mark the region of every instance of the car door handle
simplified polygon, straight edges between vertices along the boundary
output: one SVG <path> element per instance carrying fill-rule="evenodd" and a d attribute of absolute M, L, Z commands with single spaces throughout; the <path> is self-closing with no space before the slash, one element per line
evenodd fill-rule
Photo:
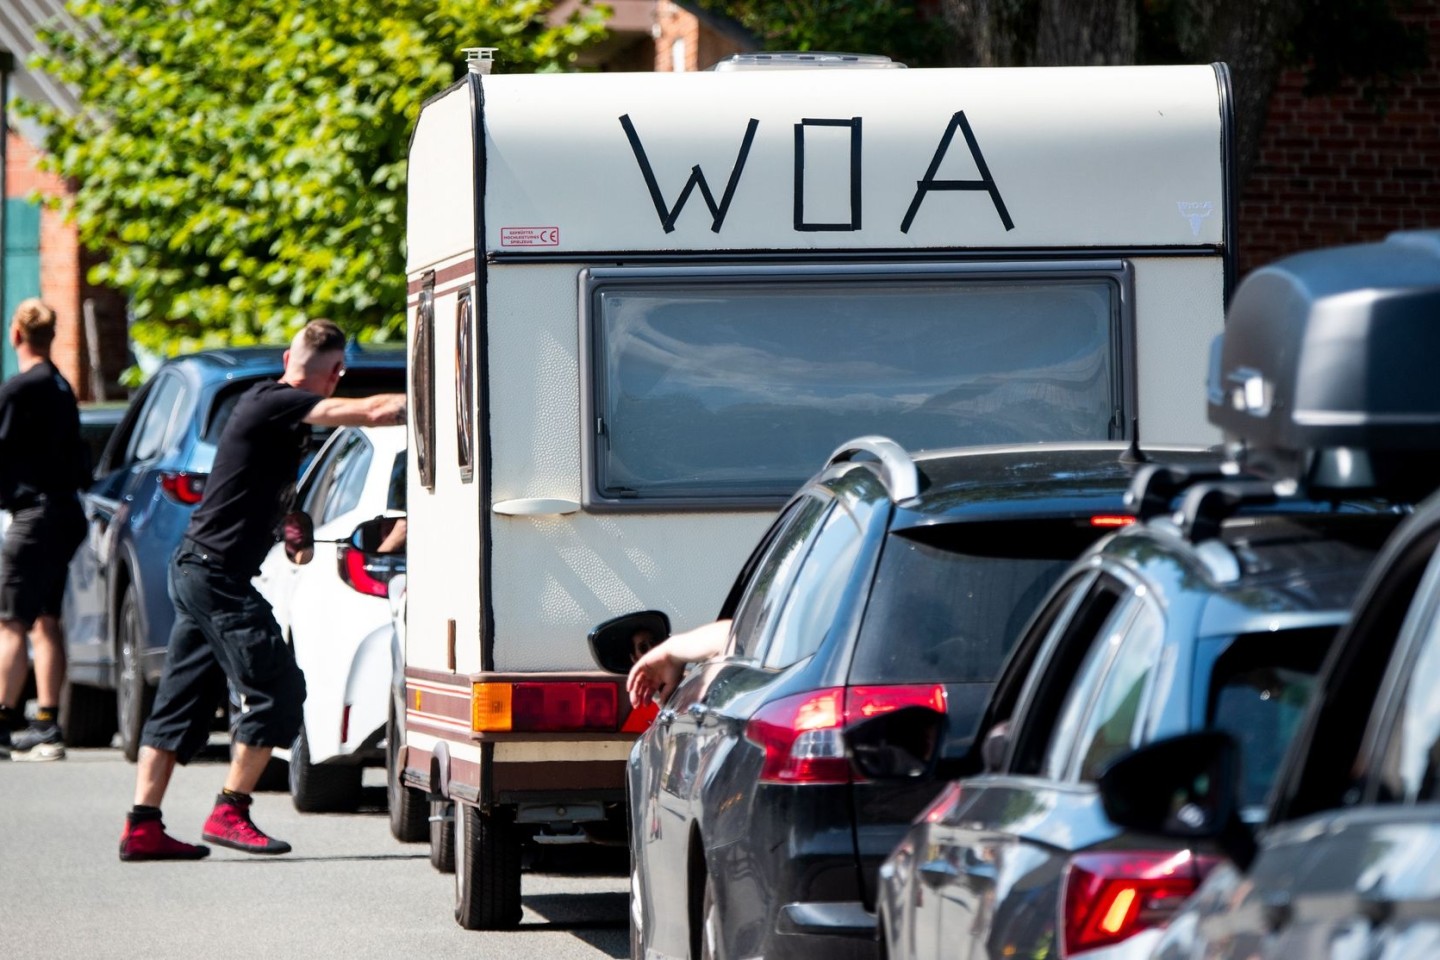
<path fill-rule="evenodd" d="M 918 869 L 922 878 L 933 885 L 939 885 L 958 878 L 960 871 L 947 859 L 942 857 L 923 862 Z"/>

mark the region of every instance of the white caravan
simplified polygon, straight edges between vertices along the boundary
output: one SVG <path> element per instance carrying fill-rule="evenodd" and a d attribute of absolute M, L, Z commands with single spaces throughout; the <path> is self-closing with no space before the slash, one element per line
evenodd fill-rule
<path fill-rule="evenodd" d="M 694 74 L 470 75 L 425 103 L 412 136 L 409 171 L 408 244 L 411 443 L 403 781 L 455 805 L 457 919 L 467 927 L 512 925 L 520 919 L 519 840 L 623 839 L 623 762 L 649 715 L 631 716 L 619 677 L 597 671 L 585 638 L 598 622 L 642 608 L 668 610 L 680 630 L 713 619 L 745 557 L 780 505 L 846 439 L 881 433 L 911 450 L 959 444 L 1133 438 L 1156 442 L 1216 442 L 1198 397 L 1231 280 L 1233 209 L 1229 84 L 1224 66 L 1003 70 L 870 69 L 863 59 L 852 69 L 728 69 Z"/>

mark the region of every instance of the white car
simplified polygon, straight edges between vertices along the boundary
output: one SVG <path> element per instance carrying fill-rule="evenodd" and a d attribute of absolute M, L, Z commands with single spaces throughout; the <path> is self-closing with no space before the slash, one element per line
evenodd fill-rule
<path fill-rule="evenodd" d="M 351 542 L 361 524 L 374 518 L 404 516 L 406 429 L 398 426 L 339 429 L 319 452 L 300 483 L 296 504 L 314 521 L 314 559 L 301 566 L 291 561 L 280 543 L 268 555 L 255 582 L 294 649 L 307 685 L 303 727 L 290 752 L 289 780 L 293 803 L 300 811 L 353 810 L 360 802 L 363 767 L 383 765 L 392 671 L 392 629 L 388 581 L 404 567 L 404 551 L 383 556 L 362 553 Z"/>

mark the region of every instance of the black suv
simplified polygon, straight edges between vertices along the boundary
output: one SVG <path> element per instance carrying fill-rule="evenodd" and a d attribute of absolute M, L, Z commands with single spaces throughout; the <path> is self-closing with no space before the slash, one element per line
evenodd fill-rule
<path fill-rule="evenodd" d="M 1140 521 L 1100 544 L 1066 572 L 1019 640 L 1005 666 L 981 725 L 988 734 L 961 766 L 984 771 L 953 783 L 920 818 L 881 869 L 880 932 L 888 957 L 1052 956 L 1076 956 L 1126 943 L 1126 956 L 1138 955 L 1215 861 L 1192 856 L 1183 841 L 1142 842 L 1106 817 L 1095 782 L 1114 759 L 1153 739 L 1208 729 L 1225 730 L 1246 745 L 1239 786 L 1246 817 L 1258 820 L 1286 745 L 1298 726 L 1318 672 L 1368 566 L 1402 514 L 1379 505 L 1342 505 L 1276 496 L 1273 484 L 1227 477 L 1219 471 L 1152 464 L 1138 475 L 1128 501 Z"/>
<path fill-rule="evenodd" d="M 933 777 L 883 784 L 857 775 L 846 755 L 845 733 L 867 719 L 912 705 L 947 712 L 949 726 L 940 752 L 949 759 L 964 756 L 1012 640 L 1065 568 L 1098 538 L 1131 521 L 1122 504 L 1137 465 L 1123 445 L 1105 443 L 957 449 L 910 456 L 892 441 L 871 437 L 843 446 L 781 513 L 742 570 L 719 616 L 732 619 L 730 646 L 723 656 L 698 666 L 678 688 L 630 755 L 629 784 L 633 858 L 632 955 L 707 956 L 863 957 L 875 954 L 873 907 L 878 865 L 938 789 Z M 1201 450 L 1174 451 L 1165 456 L 1196 465 L 1209 461 Z"/>
<path fill-rule="evenodd" d="M 1309 710 L 1278 770 L 1271 809 L 1257 832 L 1240 815 L 1251 743 L 1227 733 L 1203 733 L 1158 742 L 1114 763 L 1099 784 L 1107 811 L 1132 830 L 1196 845 L 1214 844 L 1234 865 L 1216 871 L 1167 931 L 1155 955 L 1166 959 L 1203 956 L 1220 960 L 1347 956 L 1415 960 L 1440 956 L 1440 895 L 1436 867 L 1440 852 L 1440 562 L 1440 502 L 1432 497 L 1389 540 L 1362 587 L 1351 617 L 1320 674 Z M 1383 243 L 1319 251 L 1285 259 L 1252 275 L 1238 291 L 1212 383 L 1210 417 L 1230 435 L 1241 463 L 1304 489 L 1336 491 L 1362 489 L 1407 499 L 1440 486 L 1440 383 L 1433 370 L 1440 339 L 1440 232 L 1394 235 Z"/>

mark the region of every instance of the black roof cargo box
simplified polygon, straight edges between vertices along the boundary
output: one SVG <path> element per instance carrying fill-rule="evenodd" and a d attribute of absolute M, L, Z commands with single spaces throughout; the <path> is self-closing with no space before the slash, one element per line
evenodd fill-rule
<path fill-rule="evenodd" d="M 1278 480 L 1296 479 L 1314 494 L 1366 491 L 1409 501 L 1440 486 L 1440 231 L 1395 233 L 1383 242 L 1320 250 L 1287 257 L 1252 273 L 1235 292 L 1210 370 L 1208 419 L 1223 429 L 1245 471 Z"/>

